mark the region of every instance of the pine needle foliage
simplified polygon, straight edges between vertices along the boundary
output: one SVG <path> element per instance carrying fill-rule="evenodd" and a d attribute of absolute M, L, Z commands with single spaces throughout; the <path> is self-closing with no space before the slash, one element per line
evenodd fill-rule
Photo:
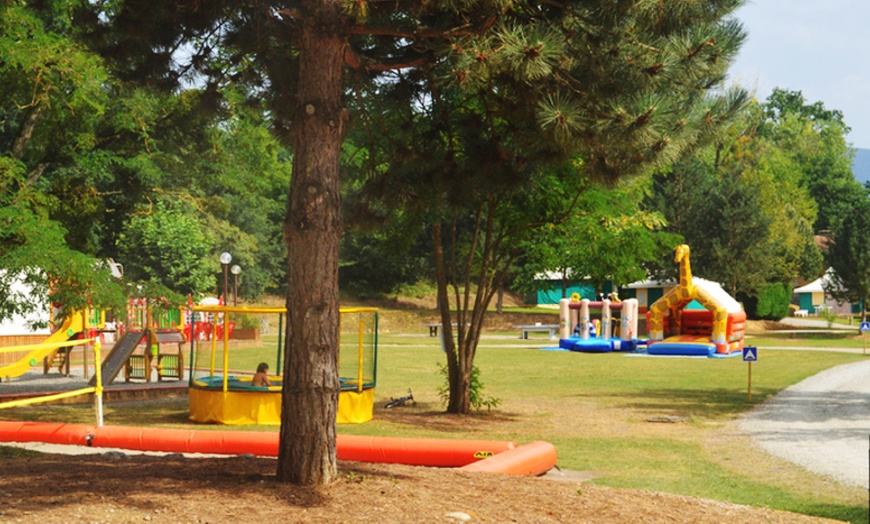
<path fill-rule="evenodd" d="M 517 1 L 486 35 L 470 34 L 453 42 L 455 81 L 469 91 L 499 84 L 506 78 L 535 89 L 537 121 L 544 133 L 564 150 L 580 151 L 593 175 L 607 181 L 666 165 L 710 137 L 749 100 L 742 90 L 722 91 L 727 69 L 745 38 L 741 24 L 729 16 L 740 2 L 650 1 L 619 2 L 571 1 L 557 4 Z"/>
<path fill-rule="evenodd" d="M 426 11 L 426 16 L 400 18 L 404 31 L 415 34 L 395 49 L 398 54 L 432 57 L 420 65 L 369 77 L 370 83 L 360 85 L 355 102 L 365 133 L 351 135 L 355 145 L 365 142 L 369 166 L 353 202 L 373 215 L 383 214 L 393 223 L 429 224 L 441 294 L 449 296 L 442 308 L 442 323 L 457 326 L 455 341 L 447 328 L 445 342 L 449 381 L 448 412 L 467 411 L 474 357 L 485 308 L 519 255 L 518 246 L 542 238 L 537 229 L 563 220 L 567 210 L 590 181 L 610 184 L 666 166 L 711 139 L 747 102 L 745 91 L 721 89 L 725 74 L 744 37 L 740 24 L 727 16 L 740 3 L 728 1 L 697 2 L 597 1 L 535 2 L 518 0 L 501 4 L 497 13 L 480 19 L 484 3 L 469 2 L 463 12 L 451 10 L 460 3 L 437 3 L 445 12 Z M 367 56 L 386 49 L 387 38 L 369 37 Z M 453 23 L 454 30 L 432 40 L 419 36 Z"/>

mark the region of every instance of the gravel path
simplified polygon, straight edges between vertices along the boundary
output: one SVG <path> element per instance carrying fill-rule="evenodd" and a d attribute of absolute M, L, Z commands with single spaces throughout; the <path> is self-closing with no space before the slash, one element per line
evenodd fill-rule
<path fill-rule="evenodd" d="M 814 317 L 786 317 L 781 320 L 780 323 L 793 326 L 800 327 L 819 328 L 835 330 L 853 330 L 857 332 L 859 325 L 848 325 L 836 323 L 832 324 L 829 328 L 827 321 Z"/>
<path fill-rule="evenodd" d="M 870 395 L 870 360 L 829 369 L 788 388 L 772 399 L 742 417 L 738 422 L 740 428 L 752 436 L 762 449 L 769 453 L 799 465 L 813 472 L 829 476 L 847 485 L 867 488 L 870 471 L 868 464 L 868 447 L 870 435 L 870 413 L 867 408 Z"/>

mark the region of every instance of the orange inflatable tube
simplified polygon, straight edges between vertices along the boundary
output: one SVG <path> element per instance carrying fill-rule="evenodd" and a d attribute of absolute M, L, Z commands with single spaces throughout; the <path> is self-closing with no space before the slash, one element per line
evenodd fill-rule
<path fill-rule="evenodd" d="M 514 442 L 487 440 L 422 439 L 391 437 L 369 437 L 346 435 L 337 435 L 337 451 L 339 460 L 387 463 L 397 463 L 411 465 L 445 467 L 461 467 L 487 457 L 505 452 L 517 447 Z"/>
<path fill-rule="evenodd" d="M 115 426 L 92 427 L 89 447 L 116 448 L 141 451 L 151 451 L 195 453 L 240 454 L 249 453 L 260 456 L 278 456 L 278 440 L 277 433 L 232 431 L 208 431 Z"/>
<path fill-rule="evenodd" d="M 34 441 L 52 444 L 73 445 L 85 445 L 90 431 L 90 426 L 73 424 L 13 421 L 2 421 L 0 425 L 0 442 L 27 442 Z"/>
<path fill-rule="evenodd" d="M 106 448 L 117 448 L 141 451 L 196 453 L 239 454 L 249 453 L 260 456 L 278 456 L 279 434 L 271 432 L 213 431 L 113 426 L 100 427 L 76 424 L 7 421 L 0 421 L 0 442 L 27 442 L 32 441 Z M 517 448 L 514 442 L 487 440 L 414 439 L 410 438 L 337 435 L 337 452 L 339 460 L 444 467 L 458 467 Z"/>
<path fill-rule="evenodd" d="M 555 466 L 558 455 L 556 449 L 551 443 L 543 441 L 536 441 L 473 463 L 464 466 L 459 468 L 466 471 L 487 472 L 521 476 L 536 476 L 544 473 Z"/>

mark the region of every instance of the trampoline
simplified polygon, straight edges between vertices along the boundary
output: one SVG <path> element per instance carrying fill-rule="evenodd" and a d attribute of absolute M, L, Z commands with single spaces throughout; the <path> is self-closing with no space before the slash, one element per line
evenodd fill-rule
<path fill-rule="evenodd" d="M 271 354 L 251 355 L 230 347 L 227 332 L 219 346 L 216 339 L 204 344 L 191 340 L 191 369 L 189 387 L 189 419 L 196 422 L 235 425 L 261 424 L 266 425 L 280 425 L 282 400 L 281 373 L 283 344 L 281 339 L 284 308 L 257 308 L 214 306 L 193 307 L 194 312 L 211 313 L 214 322 L 230 322 L 231 314 L 271 314 L 279 316 L 278 345 Z M 340 390 L 337 418 L 337 423 L 361 423 L 372 420 L 376 377 L 378 311 L 373 308 L 349 308 L 340 310 L 341 320 L 339 359 Z M 251 363 L 259 360 L 268 361 L 272 358 L 277 359 L 276 374 L 268 376 L 272 387 L 252 385 L 253 373 L 238 370 L 256 368 Z"/>

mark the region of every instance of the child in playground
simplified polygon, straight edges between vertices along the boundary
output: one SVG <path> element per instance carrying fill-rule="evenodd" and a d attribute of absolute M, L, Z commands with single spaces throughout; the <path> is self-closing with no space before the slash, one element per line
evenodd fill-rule
<path fill-rule="evenodd" d="M 592 337 L 596 337 L 596 325 L 592 321 L 588 322 L 589 336 Z M 574 332 L 574 336 L 580 336 L 580 324 L 578 323 L 575 327 Z"/>
<path fill-rule="evenodd" d="M 271 387 L 272 385 L 268 378 L 267 374 L 269 367 L 267 363 L 262 362 L 257 366 L 257 371 L 252 380 L 252 386 L 260 386 Z"/>

